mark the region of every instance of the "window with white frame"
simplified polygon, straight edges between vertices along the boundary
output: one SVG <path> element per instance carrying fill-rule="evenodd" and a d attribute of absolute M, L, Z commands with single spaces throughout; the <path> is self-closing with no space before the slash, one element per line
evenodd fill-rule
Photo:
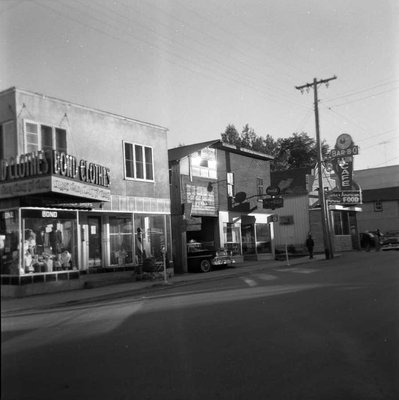
<path fill-rule="evenodd" d="M 67 152 L 67 133 L 66 129 L 53 126 L 25 120 L 24 122 L 25 142 L 25 149 L 27 153 L 34 152 L 41 150 L 57 150 L 61 152 Z"/>
<path fill-rule="evenodd" d="M 128 142 L 124 142 L 124 153 L 125 175 L 125 179 L 132 179 L 154 181 L 153 155 L 153 149 L 150 147 L 132 143 Z"/>
<path fill-rule="evenodd" d="M 234 173 L 232 172 L 227 172 L 227 188 L 228 196 L 230 197 L 234 197 L 235 193 L 234 184 Z"/>
<path fill-rule="evenodd" d="M 263 195 L 264 193 L 264 182 L 262 178 L 256 178 L 257 192 L 258 195 Z"/>

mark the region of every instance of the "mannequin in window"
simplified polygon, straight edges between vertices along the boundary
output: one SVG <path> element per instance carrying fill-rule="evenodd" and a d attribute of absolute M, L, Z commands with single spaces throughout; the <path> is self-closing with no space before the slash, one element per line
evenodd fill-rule
<path fill-rule="evenodd" d="M 53 227 L 52 230 L 49 235 L 49 240 L 52 251 L 53 254 L 57 254 L 61 253 L 62 249 L 62 233 L 57 229 L 57 225 L 53 223 Z"/>
<path fill-rule="evenodd" d="M 142 264 L 144 259 L 146 258 L 145 252 L 143 244 L 143 237 L 141 228 L 137 228 L 136 241 L 136 253 L 139 265 L 140 264 Z"/>

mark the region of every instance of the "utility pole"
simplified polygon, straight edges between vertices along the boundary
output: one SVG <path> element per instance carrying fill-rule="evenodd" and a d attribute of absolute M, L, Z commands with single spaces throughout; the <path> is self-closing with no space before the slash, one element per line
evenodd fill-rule
<path fill-rule="evenodd" d="M 338 78 L 334 76 L 330 78 L 318 80 L 314 77 L 313 83 L 307 83 L 304 85 L 294 87 L 302 92 L 306 89 L 313 88 L 314 94 L 315 119 L 316 129 L 317 160 L 318 164 L 318 172 L 319 194 L 319 202 L 321 207 L 321 211 L 323 234 L 323 239 L 326 259 L 334 258 L 329 225 L 328 210 L 326 206 L 325 192 L 324 191 L 322 176 L 322 149 L 320 137 L 319 119 L 318 102 L 318 94 L 317 89 L 319 84 L 324 84 L 328 87 L 330 81 Z"/>

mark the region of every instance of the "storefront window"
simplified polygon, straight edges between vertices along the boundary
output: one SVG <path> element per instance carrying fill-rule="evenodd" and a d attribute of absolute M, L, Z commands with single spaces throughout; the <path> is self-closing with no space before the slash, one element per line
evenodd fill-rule
<path fill-rule="evenodd" d="M 0 212 L 0 265 L 1 275 L 19 275 L 19 227 L 18 210 L 11 210 L 9 211 Z"/>
<path fill-rule="evenodd" d="M 131 264 L 133 261 L 133 246 L 132 241 L 133 232 L 132 217 L 109 217 L 110 229 L 110 243 L 111 261 L 110 259 L 112 265 L 120 265 Z"/>
<path fill-rule="evenodd" d="M 258 223 L 255 225 L 256 229 L 256 250 L 258 254 L 261 253 L 270 253 L 271 251 L 271 241 L 269 225 L 267 224 Z"/>
<path fill-rule="evenodd" d="M 135 264 L 143 264 L 145 260 L 150 259 L 157 262 L 163 261 L 163 255 L 162 251 L 164 247 L 167 254 L 171 254 L 171 248 L 169 226 L 164 215 L 159 215 L 147 216 L 135 215 L 134 221 L 135 229 Z"/>
<path fill-rule="evenodd" d="M 240 227 L 236 226 L 232 223 L 224 223 L 223 229 L 224 237 L 224 247 L 226 251 L 231 252 L 232 255 L 241 255 L 240 238 Z"/>
<path fill-rule="evenodd" d="M 22 222 L 22 230 L 23 234 L 22 241 L 22 251 L 21 274 L 51 272 L 77 269 L 77 225 L 75 212 L 50 210 L 21 210 Z"/>
<path fill-rule="evenodd" d="M 349 235 L 350 233 L 349 219 L 348 214 L 347 212 L 339 211 L 333 211 L 333 217 L 334 233 L 337 235 Z"/>

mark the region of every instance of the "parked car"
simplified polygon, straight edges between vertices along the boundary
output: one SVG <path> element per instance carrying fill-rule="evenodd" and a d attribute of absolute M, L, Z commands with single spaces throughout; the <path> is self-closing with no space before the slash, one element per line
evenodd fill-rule
<path fill-rule="evenodd" d="M 361 248 L 375 248 L 375 239 L 377 236 L 377 231 L 368 231 L 360 233 L 360 242 Z M 382 245 L 384 236 L 380 236 L 380 240 L 379 242 L 380 246 Z"/>
<path fill-rule="evenodd" d="M 382 251 L 393 250 L 399 250 L 399 231 L 389 231 L 385 233 L 382 243 L 381 248 Z"/>
<path fill-rule="evenodd" d="M 199 271 L 204 272 L 209 272 L 215 267 L 226 267 L 236 262 L 225 250 L 216 250 L 200 242 L 190 242 L 187 246 L 187 250 L 188 270 L 191 272 L 195 272 Z"/>

